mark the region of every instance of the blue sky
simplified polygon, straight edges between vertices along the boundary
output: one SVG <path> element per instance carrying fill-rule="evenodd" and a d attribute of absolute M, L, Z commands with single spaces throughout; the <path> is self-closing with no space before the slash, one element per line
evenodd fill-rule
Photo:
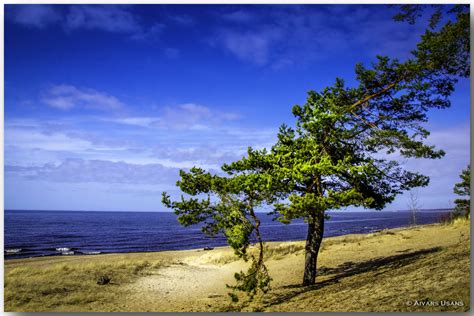
<path fill-rule="evenodd" d="M 343 77 L 349 85 L 354 82 L 354 67 L 357 62 L 371 63 L 377 54 L 407 59 L 427 25 L 422 21 L 414 25 L 396 22 L 391 19 L 396 9 L 383 5 L 129 5 L 5 5 L 5 209 L 144 211 L 162 211 L 161 192 L 165 190 L 176 195 L 175 183 L 179 169 L 195 165 L 216 171 L 222 163 L 240 159 L 248 146 L 260 148 L 272 146 L 280 123 L 294 124 L 290 108 L 295 104 L 303 104 L 308 89 L 319 90 L 333 83 L 336 77 Z M 451 190 L 460 172 L 469 162 L 469 80 L 459 80 L 450 109 L 431 112 L 428 127 L 432 132 L 429 141 L 448 152 L 446 157 L 437 161 L 407 160 L 405 166 L 431 176 L 430 186 L 419 190 L 420 205 L 425 208 L 448 207 L 455 198 Z M 400 197 L 386 209 L 407 209 L 407 195 Z"/>

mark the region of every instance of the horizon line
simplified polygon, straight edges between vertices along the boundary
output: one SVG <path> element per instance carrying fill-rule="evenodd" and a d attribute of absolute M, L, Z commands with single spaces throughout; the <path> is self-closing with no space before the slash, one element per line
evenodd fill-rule
<path fill-rule="evenodd" d="M 112 210 L 107 211 L 101 210 L 49 210 L 41 209 L 43 210 L 37 209 L 4 209 L 4 212 L 64 212 L 94 212 L 111 213 L 115 212 L 126 213 L 175 213 L 172 211 L 161 211 L 163 210 L 155 211 L 136 211 Z M 328 210 L 328 212 L 387 212 L 401 212 L 412 211 L 408 209 L 386 210 L 379 210 L 367 209 L 365 210 L 355 210 L 351 211 L 345 210 Z M 451 208 L 430 208 L 418 209 L 415 211 L 432 211 L 437 210 L 442 211 L 455 210 L 452 206 Z M 256 213 L 269 213 L 266 211 L 256 211 Z"/>

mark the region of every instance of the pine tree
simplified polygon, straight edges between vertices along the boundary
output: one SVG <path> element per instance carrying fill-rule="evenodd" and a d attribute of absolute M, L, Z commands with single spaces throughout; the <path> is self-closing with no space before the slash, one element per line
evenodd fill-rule
<path fill-rule="evenodd" d="M 470 215 L 470 180 L 471 176 L 470 169 L 470 164 L 468 167 L 462 171 L 460 175 L 461 181 L 454 186 L 454 193 L 462 197 L 467 197 L 465 198 L 459 198 L 454 201 L 456 206 L 455 207 L 454 214 L 457 216 L 464 215 L 467 219 Z"/>
<path fill-rule="evenodd" d="M 342 79 L 337 79 L 335 85 L 320 92 L 310 91 L 306 102 L 303 106 L 295 105 L 292 112 L 296 118 L 296 129 L 283 125 L 280 129 L 277 143 L 272 149 L 271 154 L 276 162 L 270 171 L 272 177 L 283 183 L 288 199 L 275 205 L 275 216 L 284 222 L 302 217 L 308 224 L 305 266 L 303 285 L 315 284 L 317 268 L 317 258 L 324 232 L 324 223 L 327 211 L 355 206 L 381 210 L 399 194 L 413 188 L 428 185 L 429 178 L 418 173 L 404 170 L 395 159 L 381 158 L 380 153 L 391 154 L 396 153 L 404 157 L 433 159 L 442 157 L 445 153 L 423 142 L 430 133 L 420 125 L 427 120 L 426 111 L 431 108 L 444 108 L 449 106 L 448 96 L 453 91 L 453 79 L 432 70 L 421 67 L 415 62 L 400 63 L 381 56 L 371 70 L 359 65 L 355 68 L 360 85 L 355 88 L 346 88 Z"/>

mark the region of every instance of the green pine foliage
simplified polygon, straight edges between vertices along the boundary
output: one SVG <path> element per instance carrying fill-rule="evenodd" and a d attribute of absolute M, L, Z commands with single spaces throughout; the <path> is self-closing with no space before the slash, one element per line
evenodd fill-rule
<path fill-rule="evenodd" d="M 411 24 L 415 23 L 417 19 L 423 15 L 427 8 L 431 7 L 433 11 L 429 20 L 429 27 L 418 44 L 414 54 L 420 62 L 430 67 L 439 69 L 449 74 L 467 78 L 470 74 L 470 17 L 468 4 L 444 5 L 434 5 L 406 4 L 400 6 L 400 12 L 393 18 L 398 21 L 406 21 Z M 441 26 L 442 20 L 447 21 Z"/>
<path fill-rule="evenodd" d="M 461 181 L 454 186 L 454 193 L 458 195 L 463 198 L 459 198 L 454 201 L 456 205 L 454 211 L 455 216 L 464 216 L 469 219 L 470 215 L 470 179 L 471 181 L 470 164 L 468 167 L 462 171 L 460 175 Z"/>

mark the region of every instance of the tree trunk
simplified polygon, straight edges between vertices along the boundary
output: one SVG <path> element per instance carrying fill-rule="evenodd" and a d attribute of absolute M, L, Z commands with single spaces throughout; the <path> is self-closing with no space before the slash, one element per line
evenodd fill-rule
<path fill-rule="evenodd" d="M 250 212 L 250 214 L 254 221 L 255 225 L 255 230 L 257 239 L 259 246 L 259 256 L 258 263 L 259 267 L 262 263 L 263 265 L 264 253 L 264 247 L 262 238 L 259 229 L 261 222 L 252 209 Z"/>
<path fill-rule="evenodd" d="M 324 213 L 320 213 L 314 217 L 310 217 L 308 223 L 308 230 L 306 243 L 305 250 L 305 268 L 304 272 L 303 285 L 311 285 L 315 284 L 316 277 L 317 273 L 317 260 L 318 254 L 322 240 L 324 231 Z"/>

